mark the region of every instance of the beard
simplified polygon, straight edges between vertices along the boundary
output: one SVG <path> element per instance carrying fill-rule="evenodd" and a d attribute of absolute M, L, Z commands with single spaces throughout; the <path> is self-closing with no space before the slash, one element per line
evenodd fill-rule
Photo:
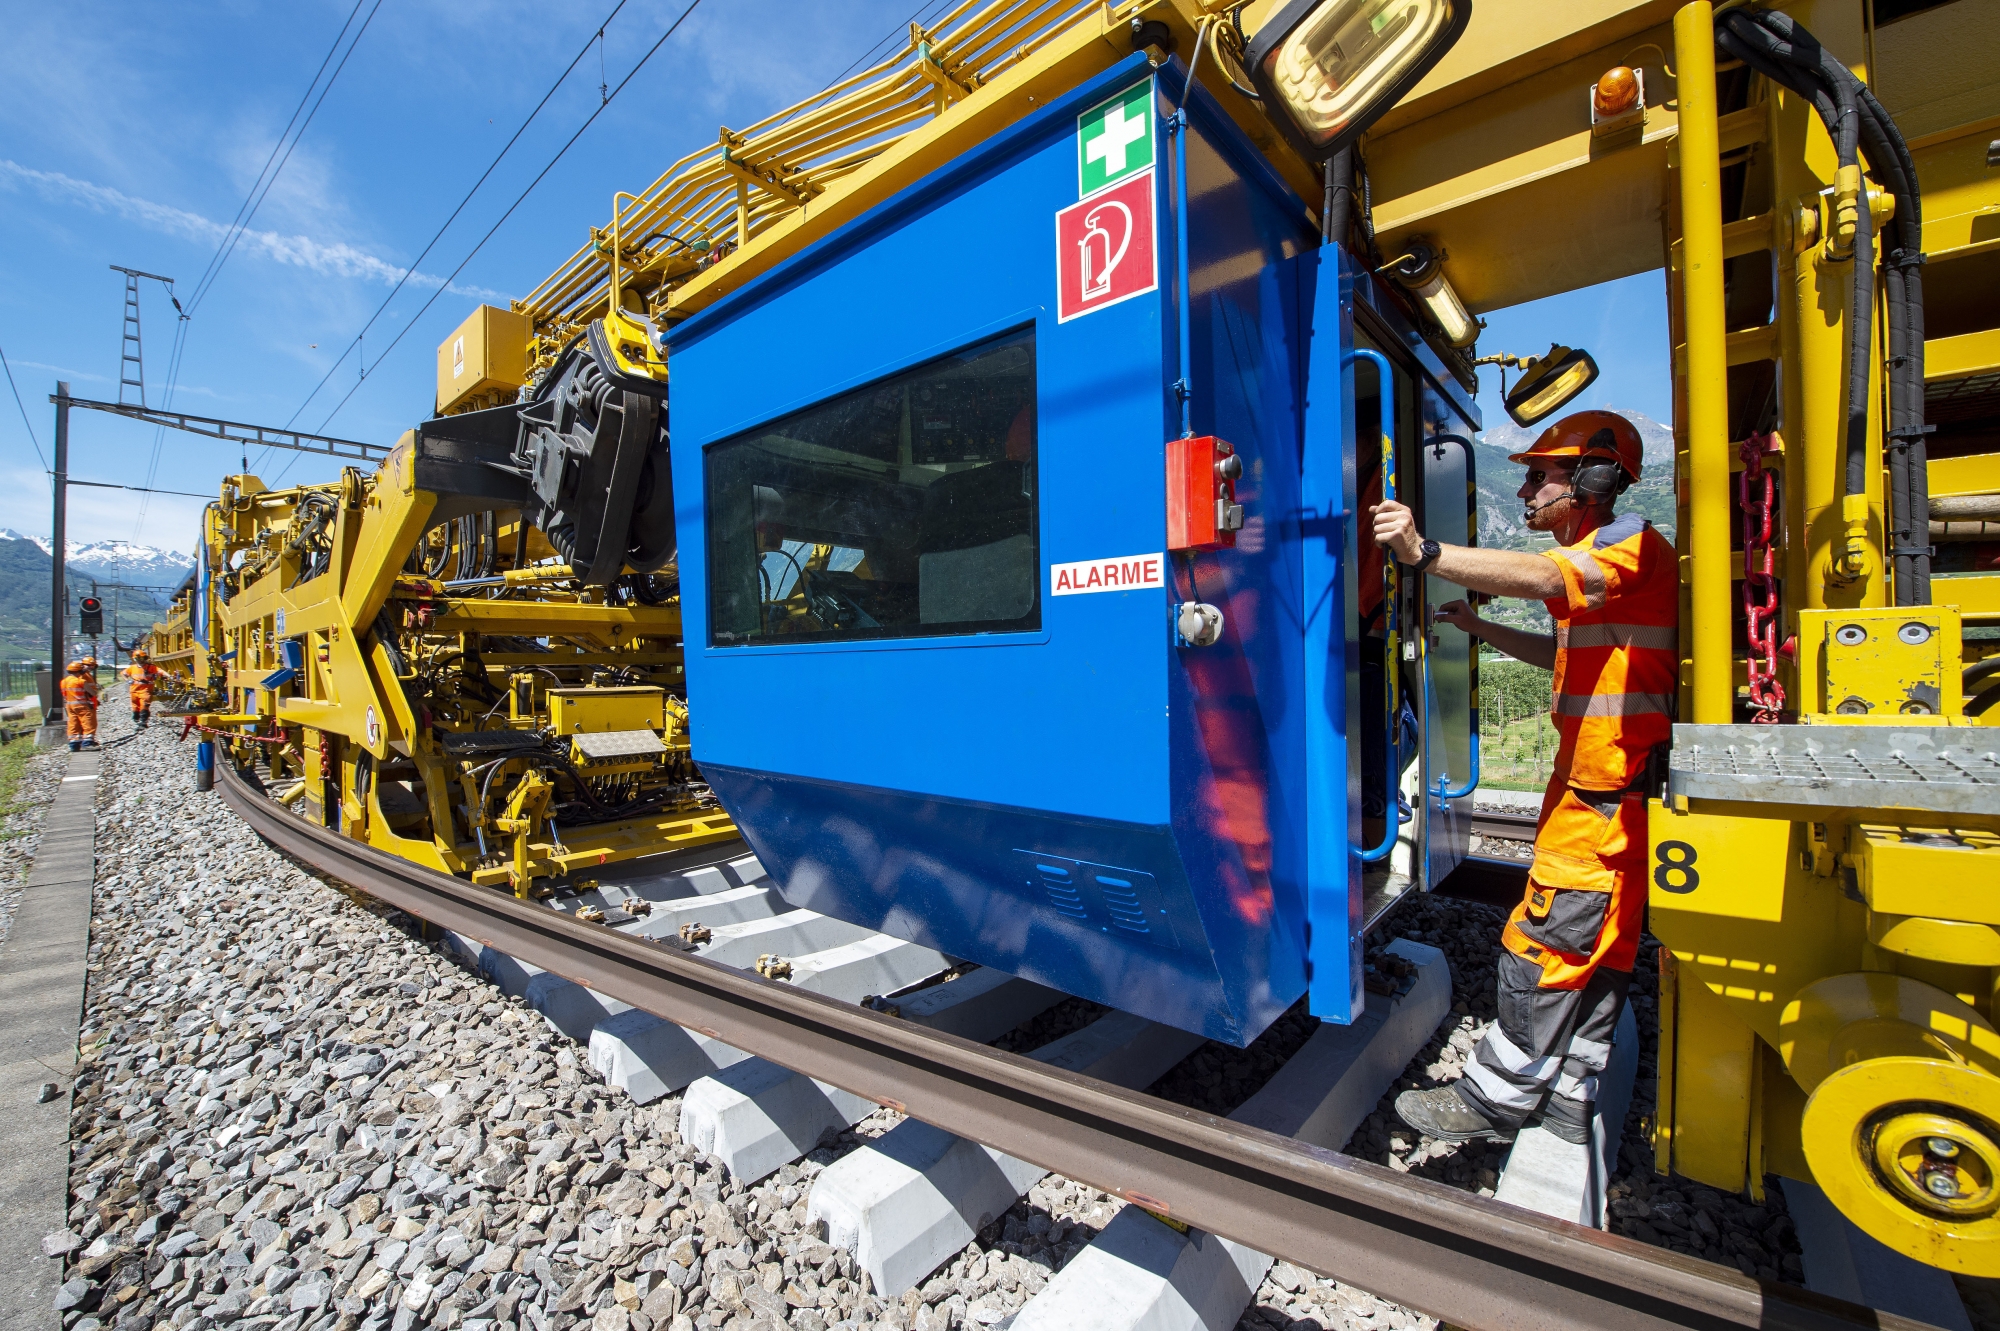
<path fill-rule="evenodd" d="M 1548 504 L 1528 510 L 1524 515 L 1527 528 L 1532 531 L 1551 532 L 1561 529 L 1578 511 L 1577 501 L 1572 497 L 1564 496 Z"/>

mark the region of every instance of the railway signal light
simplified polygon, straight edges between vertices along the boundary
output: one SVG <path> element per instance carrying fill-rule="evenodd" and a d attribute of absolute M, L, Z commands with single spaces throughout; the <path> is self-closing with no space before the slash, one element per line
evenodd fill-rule
<path fill-rule="evenodd" d="M 79 631 L 81 635 L 95 637 L 103 632 L 102 602 L 97 596 L 84 596 L 79 603 Z"/>
<path fill-rule="evenodd" d="M 1293 147 L 1311 162 L 1322 162 L 1353 142 L 1378 118 L 1408 92 L 1453 47 L 1469 20 L 1472 0 L 1291 0 L 1260 28 L 1248 47 L 1249 72 L 1268 114 Z"/>

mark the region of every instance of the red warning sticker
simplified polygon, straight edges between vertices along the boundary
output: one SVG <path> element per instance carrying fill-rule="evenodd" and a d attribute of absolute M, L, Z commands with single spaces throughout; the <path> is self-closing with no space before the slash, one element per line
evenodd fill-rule
<path fill-rule="evenodd" d="M 1151 169 L 1056 213 L 1059 323 L 1157 289 L 1156 218 L 1153 196 L 1154 173 Z"/>

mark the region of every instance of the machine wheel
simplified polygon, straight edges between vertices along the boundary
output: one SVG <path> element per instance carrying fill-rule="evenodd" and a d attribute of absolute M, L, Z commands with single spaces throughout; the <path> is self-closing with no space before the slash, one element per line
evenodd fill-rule
<path fill-rule="evenodd" d="M 2000 1276 L 2000 1078 L 1962 1063 L 1924 1057 L 1884 1057 L 1856 1063 L 1828 1075 L 1811 1095 L 1802 1122 L 1802 1143 L 1815 1180 L 1844 1215 L 1878 1241 L 1917 1260 L 1950 1271 L 1983 1277 Z"/>

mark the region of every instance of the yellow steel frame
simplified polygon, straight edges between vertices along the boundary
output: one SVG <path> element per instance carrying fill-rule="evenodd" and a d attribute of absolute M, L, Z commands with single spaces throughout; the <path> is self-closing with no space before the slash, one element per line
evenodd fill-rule
<path fill-rule="evenodd" d="M 341 796 L 334 820 L 346 834 L 423 865 L 528 892 L 533 879 L 618 860 L 733 840 L 739 833 L 719 809 L 686 809 L 573 829 L 560 846 L 547 837 L 549 782 L 531 768 L 501 792 L 504 812 L 490 819 L 465 763 L 450 760 L 414 707 L 396 666 L 394 640 L 472 643 L 483 637 L 534 636 L 569 645 L 571 663 L 613 665 L 679 676 L 679 641 L 679 606 L 610 605 L 596 594 L 539 590 L 536 600 L 460 598 L 403 571 L 438 507 L 439 497 L 415 485 L 414 441 L 408 436 L 371 477 L 350 470 L 335 484 L 271 492 L 252 476 L 229 477 L 205 524 L 208 562 L 235 590 L 213 599 L 209 648 L 230 710 L 203 715 L 204 725 L 286 738 L 282 746 L 241 738 L 230 741 L 242 761 L 262 753 L 278 775 L 320 777 L 320 745 L 326 745 Z M 432 836 L 406 836 L 384 805 L 379 770 L 391 763 L 409 763 L 421 779 Z M 301 515 L 308 503 L 333 504 L 323 573 L 302 581 Z M 483 867 L 479 846 L 456 835 L 462 812 L 502 836 L 512 856 Z M 296 681 L 267 688 L 285 641 L 301 643 L 305 659 Z M 508 585 L 529 589 L 569 575 L 565 567 L 509 570 Z M 387 642 L 376 630 L 386 612 L 426 617 Z M 686 754 L 684 709 L 669 751 Z M 317 794 L 306 794 L 303 807 L 323 814 Z M 517 663 L 497 653 L 488 668 Z M 499 724 L 533 724 L 507 716 Z"/>
<path fill-rule="evenodd" d="M 1845 188 L 1860 207 L 1862 181 L 1837 179 L 1834 149 L 1811 106 L 1752 77 L 1748 101 L 1721 105 L 1719 80 L 1748 77 L 1717 68 L 1710 0 L 1581 0 L 1565 6 L 1477 6 L 1461 43 L 1363 141 L 1383 254 L 1421 233 L 1445 248 L 1447 278 L 1474 314 L 1665 266 L 1673 357 L 1683 624 L 1679 722 L 1736 721 L 1745 665 L 1731 638 L 1744 566 L 1731 535 L 1743 403 L 1729 400 L 1731 368 L 1770 364 L 1783 432 L 1766 464 L 1780 476 L 1781 639 L 1799 639 L 1777 673 L 1801 722 L 1963 728 L 2000 720 L 1964 716 L 1952 667 L 1994 649 L 1960 628 L 2000 620 L 2000 574 L 1936 575 L 1931 610 L 1899 616 L 1884 559 L 1883 311 L 1877 308 L 1866 491 L 1841 501 L 1850 262 L 1826 243 Z M 2000 1250 L 1983 1231 L 1896 1202 L 1890 1165 L 1841 1135 L 1887 1080 L 1811 1072 L 1801 1044 L 1826 1045 L 1843 1020 L 1923 1043 L 1929 1018 L 1912 1019 L 1911 994 L 1932 993 L 1937 1013 L 1964 1005 L 1968 1033 L 1993 1016 L 2000 892 L 2000 815 L 1951 821 L 1894 810 L 1815 805 L 1720 805 L 1699 800 L 1653 810 L 1651 926 L 1664 943 L 1657 1164 L 1728 1190 L 1760 1191 L 1767 1171 L 1819 1180 L 1858 1223 L 1905 1252 L 1961 1270 L 2000 1271 Z M 2000 248 L 2000 187 L 1986 155 L 2000 128 L 1999 11 L 1958 3 L 1873 28 L 1859 0 L 1794 0 L 1780 6 L 1866 79 L 1885 67 L 1876 89 L 1903 126 L 1923 185 L 1927 282 L 1943 262 Z M 1828 699 L 1820 641 L 1832 625 L 1898 626 L 1921 618 L 1938 635 L 1919 647 L 1867 649 L 1838 661 L 1843 697 Z M 1586 98 L 1597 75 L 1618 64 L 1642 69 L 1648 103 L 1634 125 L 1615 137 L 1592 134 Z M 1946 1087 L 1970 1125 L 2000 1083 L 1970 1043 L 1929 1047 L 1931 1085 Z M 1932 389 L 2000 374 L 2000 330 L 1929 341 L 1926 370 Z M 1733 323 L 1724 270 L 1767 253 L 1775 300 L 1761 327 Z M 2000 454 L 1932 461 L 1932 495 L 2000 495 Z M 1724 213 L 1725 185 L 1748 179 L 1740 217 Z M 1813 714 L 1859 696 L 1870 715 Z M 1910 1054 L 1890 1040 L 1870 1055 L 1888 1064 Z M 1879 235 L 1889 200 L 1869 193 Z M 1271 6 L 1245 10 L 1250 28 Z"/>
<path fill-rule="evenodd" d="M 2000 969 L 2000 814 L 1950 818 L 1907 810 L 1691 801 L 1653 807 L 1651 924 L 1663 946 L 1661 1081 L 1655 1143 L 1659 1166 L 1723 1188 L 1759 1194 L 1767 1171 L 1815 1180 L 1874 1237 L 1923 1260 L 1971 1274 L 2000 1274 L 2000 1187 L 1957 1215 L 1913 1183 L 1930 1165 L 1889 1139 L 1914 1119 L 1895 1110 L 1924 1083 L 1944 1110 L 1917 1127 L 1966 1143 L 1960 1180 L 1976 1180 L 2000 1103 L 2000 1039 L 1989 1028 Z M 1782 480 L 1785 629 L 1798 646 L 1779 674 L 1802 723 L 1967 727 L 1958 684 L 1962 619 L 1990 608 L 1939 578 L 1932 608 L 1896 611 L 1885 561 L 1880 310 L 1869 413 L 1868 490 L 1840 500 L 1850 263 L 1830 246 L 1829 198 L 1838 195 L 1833 151 L 1815 112 L 1789 91 L 1765 86 L 1748 109 L 1760 123 L 1727 136 L 1715 104 L 1711 6 L 1698 0 L 1675 14 L 1679 132 L 1673 155 L 1669 296 L 1675 322 L 1684 603 L 1682 720 L 1710 724 L 1735 720 L 1740 664 L 1729 637 L 1743 560 L 1730 549 L 1733 457 L 1726 366 L 1775 360 L 1786 436 L 1768 462 Z M 1731 330 L 1725 323 L 1723 263 L 1763 249 L 1771 253 L 1778 294 L 1769 326 Z M 1719 164 L 1729 138 L 1757 146 L 1750 170 L 1764 173 L 1769 210 L 1724 226 Z M 1787 9 L 1865 76 L 1866 36 L 1856 7 L 1822 0 Z M 1981 335 L 1932 351 L 1931 381 L 1986 372 L 2000 357 L 2000 339 Z M 1933 464 L 1938 492 L 1971 494 L 2000 488 L 1992 458 Z M 1835 628 L 1858 632 L 1854 648 L 1829 647 Z M 1899 643 L 1896 630 L 1912 623 L 1926 632 Z"/>

